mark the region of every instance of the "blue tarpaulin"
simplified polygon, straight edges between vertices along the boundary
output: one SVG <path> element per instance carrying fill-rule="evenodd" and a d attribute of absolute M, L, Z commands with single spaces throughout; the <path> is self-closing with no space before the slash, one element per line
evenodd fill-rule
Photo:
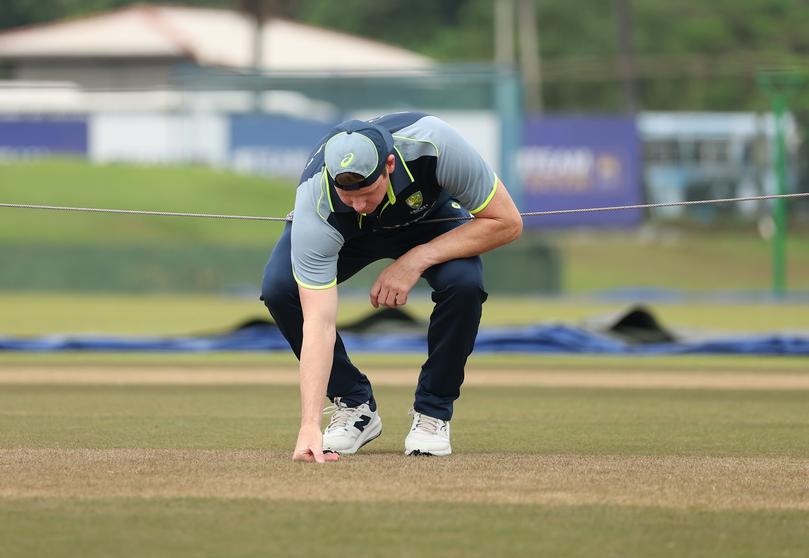
<path fill-rule="evenodd" d="M 585 329 L 566 325 L 541 324 L 529 327 L 481 330 L 476 341 L 476 352 L 638 354 L 696 354 L 809 355 L 809 336 L 774 334 L 637 344 Z M 214 351 L 288 351 L 289 347 L 277 328 L 273 324 L 257 323 L 228 332 L 202 335 L 163 337 L 89 335 L 53 335 L 38 337 L 0 337 L 0 351 L 54 352 L 59 351 L 199 352 Z M 390 334 L 376 333 L 341 333 L 349 352 L 427 352 L 426 332 Z"/>

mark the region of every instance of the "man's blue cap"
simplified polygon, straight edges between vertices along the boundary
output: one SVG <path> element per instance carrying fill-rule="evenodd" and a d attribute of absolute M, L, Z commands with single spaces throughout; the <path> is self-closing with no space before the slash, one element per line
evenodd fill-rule
<path fill-rule="evenodd" d="M 338 125 L 337 132 L 326 143 L 324 156 L 326 169 L 330 178 L 334 181 L 335 187 L 347 190 L 355 190 L 369 186 L 375 182 L 383 171 L 388 157 L 393 151 L 393 139 L 391 133 L 386 129 L 375 124 L 359 120 L 351 120 Z M 351 184 L 341 184 L 336 181 L 337 176 L 344 173 L 350 173 L 362 176 L 364 180 Z"/>

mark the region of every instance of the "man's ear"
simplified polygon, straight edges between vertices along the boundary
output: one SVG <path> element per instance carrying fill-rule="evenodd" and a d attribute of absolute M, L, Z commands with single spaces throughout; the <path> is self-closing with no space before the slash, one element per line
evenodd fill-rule
<path fill-rule="evenodd" d="M 386 169 L 388 173 L 389 174 L 393 172 L 395 168 L 395 156 L 392 154 L 390 154 L 387 159 L 386 164 Z"/>

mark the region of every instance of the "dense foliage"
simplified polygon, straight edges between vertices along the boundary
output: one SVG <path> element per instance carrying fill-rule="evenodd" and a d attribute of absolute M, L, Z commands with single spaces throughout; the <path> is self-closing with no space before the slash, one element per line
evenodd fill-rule
<path fill-rule="evenodd" d="M 640 106 L 646 109 L 728 110 L 765 109 L 766 100 L 754 83 L 757 69 L 785 65 L 800 66 L 809 49 L 809 0 L 681 0 L 673 3 L 662 0 L 627 0 L 633 21 L 631 42 Z M 493 0 L 411 0 L 407 2 L 368 0 L 173 0 L 173 3 L 226 7 L 246 7 L 264 2 L 275 13 L 301 21 L 384 40 L 445 61 L 491 61 L 493 54 Z M 568 2 L 537 2 L 537 20 L 542 58 L 543 92 L 547 109 L 601 110 L 614 111 L 624 108 L 618 48 L 616 2 L 601 0 L 575 0 Z M 100 11 L 134 3 L 130 0 L 4 0 L 0 16 L 0 29 Z"/>

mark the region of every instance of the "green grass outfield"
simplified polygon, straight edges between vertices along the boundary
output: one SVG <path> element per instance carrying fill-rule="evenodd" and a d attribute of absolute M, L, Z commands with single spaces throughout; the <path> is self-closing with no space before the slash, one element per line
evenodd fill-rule
<path fill-rule="evenodd" d="M 114 165 L 93 165 L 77 160 L 53 160 L 0 165 L 0 191 L 3 202 L 120 209 L 273 216 L 286 216 L 294 204 L 295 188 L 288 183 L 197 167 Z M 282 229 L 276 224 L 253 221 L 215 221 L 206 219 L 108 215 L 4 209 L 0 223 L 0 243 L 15 242 L 70 245 L 97 245 L 101 246 L 138 244 L 152 246 L 195 244 L 264 246 L 273 244 Z"/>
<path fill-rule="evenodd" d="M 518 556 L 615 557 L 638 556 L 745 557 L 802 556 L 806 553 L 805 532 L 808 526 L 806 512 L 744 512 L 591 506 L 587 507 L 499 505 L 469 505 L 374 502 L 330 502 L 303 504 L 293 501 L 233 500 L 204 498 L 164 500 L 158 504 L 141 498 L 77 500 L 68 504 L 57 500 L 39 499 L 0 504 L 0 528 L 8 558 L 35 556 L 45 552 L 50 556 L 74 556 L 73 550 L 86 557 L 129 556 L 169 557 L 186 556 L 214 557 L 329 556 L 361 552 L 375 556 L 429 556 L 464 557 Z"/>
<path fill-rule="evenodd" d="M 298 392 L 290 363 L 230 361 L 222 355 L 206 364 L 168 357 L 148 365 L 139 359 L 98 362 L 73 359 L 2 363 L 0 370 L 0 543 L 3 558 L 38 556 L 329 556 L 344 552 L 391 556 L 697 556 L 714 557 L 805 556 L 809 551 L 809 405 L 809 372 L 804 368 L 770 367 L 778 359 L 759 359 L 757 373 L 799 381 L 797 390 L 745 386 L 751 370 L 738 368 L 738 359 L 698 357 L 676 363 L 669 359 L 634 359 L 633 372 L 640 378 L 721 377 L 739 384 L 721 389 L 588 387 L 589 374 L 616 375 L 621 359 L 538 358 L 520 363 L 522 376 L 503 376 L 503 368 L 479 361 L 471 370 L 453 421 L 453 457 L 409 459 L 401 455 L 415 377 L 401 381 L 381 357 L 362 359 L 374 382 L 385 433 L 359 454 L 322 466 L 292 463 L 289 459 L 297 428 Z M 537 387 L 518 383 L 552 370 L 583 380 L 578 387 Z M 229 376 L 247 371 L 279 382 L 228 383 Z M 168 383 L 148 383 L 146 373 L 173 377 Z M 106 377 L 85 383 L 87 373 L 100 372 Z"/>

